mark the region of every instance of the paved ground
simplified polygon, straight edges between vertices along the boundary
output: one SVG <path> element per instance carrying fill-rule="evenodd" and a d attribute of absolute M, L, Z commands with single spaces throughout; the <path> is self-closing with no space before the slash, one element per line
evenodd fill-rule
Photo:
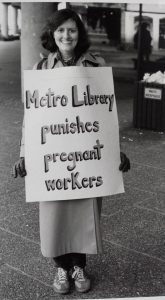
<path fill-rule="evenodd" d="M 116 62 L 124 60 L 124 54 L 118 53 L 110 50 L 106 55 L 111 61 L 111 65 L 116 64 L 115 75 L 115 86 L 119 117 L 121 146 L 122 150 L 127 153 L 130 158 L 132 166 L 131 171 L 124 176 L 126 194 L 124 194 L 104 199 L 101 225 L 103 234 L 104 248 L 104 255 L 95 256 L 88 256 L 88 263 L 87 270 L 90 274 L 92 279 L 92 290 L 87 294 L 82 294 L 81 299 L 151 296 L 165 296 L 165 154 L 165 137 L 162 132 L 134 129 L 132 125 L 132 113 L 134 90 L 132 75 L 136 77 L 136 73 L 132 70 L 131 61 L 132 54 L 125 54 L 125 60 L 128 64 L 120 70 Z M 21 102 L 20 77 L 19 41 L 0 42 L 0 169 L 0 254 L 0 300 L 30 300 L 77 299 L 81 297 L 74 291 L 66 296 L 58 296 L 54 294 L 51 286 L 55 271 L 51 260 L 42 257 L 40 251 L 38 225 L 38 204 L 25 204 L 24 179 L 13 180 L 10 175 L 11 166 L 19 155 L 19 141 L 21 134 L 21 128 L 23 109 Z"/>

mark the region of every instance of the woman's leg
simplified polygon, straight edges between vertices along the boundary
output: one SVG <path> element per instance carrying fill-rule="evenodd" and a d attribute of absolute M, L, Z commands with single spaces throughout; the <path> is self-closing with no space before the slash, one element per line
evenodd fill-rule
<path fill-rule="evenodd" d="M 70 254 L 64 254 L 66 255 L 57 256 L 59 257 L 54 257 L 53 259 L 57 268 L 57 273 L 56 273 L 53 285 L 54 289 L 57 293 L 63 294 L 67 294 L 68 293 L 70 289 L 70 285 L 69 280 L 68 273 L 71 267 L 71 263 Z"/>
<path fill-rule="evenodd" d="M 68 271 L 69 271 L 70 268 L 72 268 L 72 254 L 70 253 L 68 254 L 63 255 L 56 257 L 53 258 L 53 259 L 55 263 L 55 266 L 58 268 L 62 268 Z"/>
<path fill-rule="evenodd" d="M 72 263 L 72 267 L 77 266 L 81 268 L 85 268 L 86 264 L 86 254 L 78 253 L 71 253 L 71 256 L 70 256 Z"/>
<path fill-rule="evenodd" d="M 86 265 L 86 254 L 76 253 L 71 253 L 71 256 L 70 256 L 72 263 L 72 278 L 74 279 L 75 287 L 77 291 L 83 293 L 83 292 L 87 292 L 90 288 L 90 280 L 87 276 L 84 270 L 84 269 Z"/>
<path fill-rule="evenodd" d="M 78 253 L 71 253 L 63 255 L 53 258 L 53 259 L 55 263 L 55 266 L 58 267 L 62 268 L 66 270 L 68 270 L 74 267 L 74 266 L 78 266 L 82 268 L 85 268 L 86 264 L 86 254 Z"/>
<path fill-rule="evenodd" d="M 90 282 L 89 280 L 86 276 L 85 278 L 84 269 L 86 265 L 86 254 L 76 253 L 70 253 L 68 254 L 63 255 L 56 257 L 53 258 L 53 259 L 57 268 L 57 273 L 53 284 L 54 288 L 55 291 L 59 293 L 64 294 L 68 293 L 69 291 L 70 286 L 68 278 L 68 272 L 71 268 L 72 270 L 72 274 L 75 281 L 75 286 L 78 291 L 83 291 L 81 292 L 89 290 Z M 77 285 L 80 289 L 78 290 Z"/>

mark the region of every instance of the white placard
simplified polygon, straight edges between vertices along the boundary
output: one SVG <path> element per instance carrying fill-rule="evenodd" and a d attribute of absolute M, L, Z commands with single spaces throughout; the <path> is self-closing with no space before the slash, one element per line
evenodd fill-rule
<path fill-rule="evenodd" d="M 147 98 L 151 99 L 160 100 L 162 99 L 162 90 L 158 88 L 145 88 L 144 91 L 144 97 Z"/>
<path fill-rule="evenodd" d="M 104 196 L 124 192 L 122 173 L 119 169 L 120 160 L 119 137 L 119 132 L 113 81 L 112 70 L 110 67 L 91 68 L 75 67 L 67 67 L 51 70 L 42 70 L 24 71 L 24 87 L 25 127 L 25 158 L 27 174 L 25 181 L 27 202 L 63 200 Z"/>

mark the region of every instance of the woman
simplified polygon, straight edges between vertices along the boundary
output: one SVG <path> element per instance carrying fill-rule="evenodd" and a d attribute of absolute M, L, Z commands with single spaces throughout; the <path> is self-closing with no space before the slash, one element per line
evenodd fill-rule
<path fill-rule="evenodd" d="M 96 254 L 102 252 L 102 245 L 99 221 L 101 210 L 101 198 L 92 198 L 88 199 L 84 199 L 44 202 L 40 202 L 40 228 L 41 248 L 42 254 L 46 257 L 53 257 L 57 270 L 53 285 L 55 291 L 62 294 L 68 293 L 70 289 L 69 271 L 74 281 L 75 287 L 78 292 L 87 292 L 90 288 L 90 280 L 85 273 L 84 270 L 86 263 L 86 254 Z M 44 48 L 51 51 L 47 58 L 43 58 L 40 62 L 35 65 L 34 69 L 49 69 L 68 66 L 85 66 L 96 67 L 104 65 L 104 60 L 87 52 L 89 47 L 89 43 L 86 31 L 82 22 L 78 15 L 73 11 L 69 9 L 64 9 L 55 12 L 49 20 L 41 37 L 42 44 Z M 22 177 L 26 175 L 24 155 L 24 139 L 22 139 L 21 147 L 20 160 L 15 164 L 13 172 L 16 178 L 18 174 Z M 120 170 L 127 171 L 130 167 L 129 159 L 123 154 L 121 154 L 121 161 Z"/>

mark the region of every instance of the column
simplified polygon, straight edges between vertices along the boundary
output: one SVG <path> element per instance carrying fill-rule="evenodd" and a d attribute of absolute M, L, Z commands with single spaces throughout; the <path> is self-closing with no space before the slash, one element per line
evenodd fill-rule
<path fill-rule="evenodd" d="M 125 23 L 126 15 L 125 11 L 121 11 L 121 42 L 124 43 L 125 41 Z"/>
<path fill-rule="evenodd" d="M 13 35 L 17 35 L 18 33 L 17 16 L 18 16 L 17 9 L 16 7 L 12 6 L 11 7 L 11 34 Z"/>
<path fill-rule="evenodd" d="M 153 17 L 153 34 L 152 38 L 153 40 L 152 39 L 153 50 L 158 50 L 159 46 L 159 17 L 160 16 L 156 15 L 151 16 Z"/>
<path fill-rule="evenodd" d="M 58 6 L 58 10 L 65 9 L 66 8 L 70 8 L 70 3 L 66 2 L 62 2 L 58 3 L 58 4 L 57 8 Z"/>
<path fill-rule="evenodd" d="M 8 4 L 2 3 L 1 4 L 1 10 L 2 8 L 1 17 L 1 31 L 2 37 L 7 39 L 8 37 Z"/>
<path fill-rule="evenodd" d="M 21 29 L 22 27 L 21 34 L 21 61 L 22 69 L 32 69 L 33 65 L 42 58 L 40 58 L 40 53 L 45 53 L 46 55 L 46 50 L 41 46 L 40 37 L 42 32 L 42 28 L 43 28 L 48 18 L 57 8 L 57 3 L 45 2 L 22 2 L 21 5 L 21 16 L 22 24 Z"/>
<path fill-rule="evenodd" d="M 134 14 L 130 12 L 125 12 L 125 42 L 128 43 L 133 43 L 134 27 Z"/>
<path fill-rule="evenodd" d="M 22 32 L 21 31 L 21 19 L 22 13 L 21 15 L 22 12 L 20 8 L 18 8 L 17 11 L 17 19 L 18 33 Z"/>
<path fill-rule="evenodd" d="M 21 59 L 21 68 L 23 73 L 23 70 L 32 69 L 35 63 L 40 61 L 41 59 L 40 54 L 42 53 L 47 54 L 46 50 L 42 47 L 41 43 L 40 38 L 42 32 L 42 28 L 43 28 L 49 16 L 51 16 L 53 12 L 57 9 L 57 3 L 35 2 L 37 3 L 31 2 L 22 3 L 21 4 Z M 23 80 L 22 82 L 22 92 L 23 90 Z M 22 94 L 22 102 L 23 100 L 23 92 Z"/>

